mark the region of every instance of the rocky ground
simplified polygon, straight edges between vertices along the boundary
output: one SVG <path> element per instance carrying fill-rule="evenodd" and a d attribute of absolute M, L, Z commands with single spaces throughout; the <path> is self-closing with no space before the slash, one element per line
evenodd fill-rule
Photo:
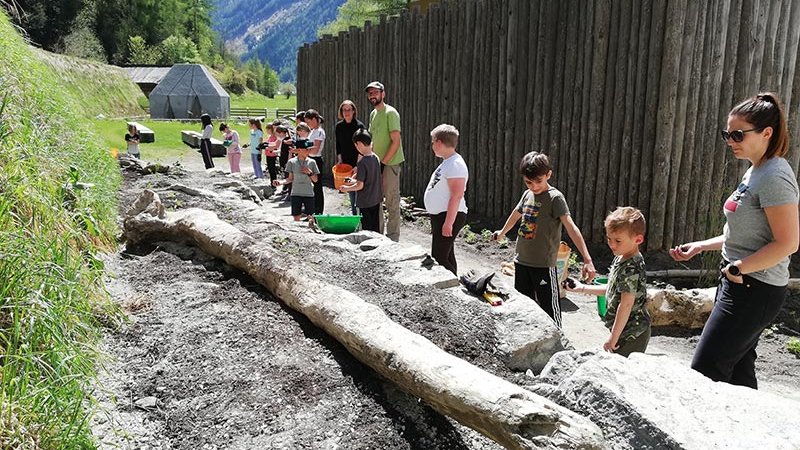
<path fill-rule="evenodd" d="M 135 255 L 124 250 L 106 257 L 109 291 L 130 319 L 121 329 L 108 331 L 103 344 L 110 357 L 97 392 L 101 408 L 93 425 L 102 448 L 212 449 L 216 448 L 495 449 L 497 444 L 443 416 L 384 381 L 300 315 L 288 309 L 246 275 L 192 248 L 177 244 L 163 244 Z M 479 303 L 457 311 L 428 298 L 428 308 L 402 308 L 382 297 L 379 292 L 400 288 L 389 284 L 359 294 L 384 307 L 392 318 L 455 354 L 483 367 L 495 365 L 491 334 L 480 335 L 481 317 L 489 306 Z M 786 350 L 787 334 L 771 330 L 761 339 L 758 368 L 763 389 L 800 400 L 799 359 Z M 577 349 L 600 347 L 608 333 L 597 318 L 593 298 L 571 294 L 563 305 L 565 334 Z M 123 212 L 144 188 L 162 188 L 174 183 L 206 188 L 210 181 L 202 170 L 175 175 L 127 176 L 119 198 Z M 473 268 L 496 269 L 514 252 L 479 239 L 471 245 L 460 238 L 457 249 L 460 273 Z M 688 364 L 699 334 L 680 330 L 656 330 L 647 353 L 666 354 Z M 336 284 L 358 280 L 358 263 L 308 251 L 326 281 Z M 174 193 L 162 196 L 166 207 L 176 209 L 192 206 L 213 207 L 222 218 L 259 234 L 258 224 L 241 224 L 236 209 L 200 202 L 195 197 Z M 400 240 L 428 246 L 430 239 L 424 223 L 404 223 Z M 346 212 L 345 197 L 329 189 L 326 208 L 329 213 Z M 288 204 L 268 199 L 261 206 L 290 221 Z M 280 235 L 264 232 L 262 237 L 280 244 Z M 421 296 L 425 292 L 409 290 L 408 295 Z M 510 379 L 523 374 L 504 374 Z M 512 279 L 500 276 L 509 285 Z"/>

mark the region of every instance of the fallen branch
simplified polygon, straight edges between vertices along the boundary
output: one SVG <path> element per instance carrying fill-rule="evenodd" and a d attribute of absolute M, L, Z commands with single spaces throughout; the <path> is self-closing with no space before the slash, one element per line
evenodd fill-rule
<path fill-rule="evenodd" d="M 164 240 L 191 241 L 204 251 L 247 273 L 292 308 L 304 314 L 314 323 L 339 341 L 358 359 L 411 394 L 423 399 L 438 411 L 481 433 L 510 449 L 559 448 L 605 448 L 601 431 L 585 418 L 546 399 L 500 378 L 445 352 L 423 337 L 408 330 L 389 319 L 380 308 L 363 300 L 349 291 L 317 281 L 313 275 L 299 264 L 293 262 L 291 271 L 282 265 L 285 258 L 270 247 L 253 239 L 207 210 L 190 209 L 171 214 L 165 220 L 144 213 L 125 219 L 125 235 L 131 244 Z"/>

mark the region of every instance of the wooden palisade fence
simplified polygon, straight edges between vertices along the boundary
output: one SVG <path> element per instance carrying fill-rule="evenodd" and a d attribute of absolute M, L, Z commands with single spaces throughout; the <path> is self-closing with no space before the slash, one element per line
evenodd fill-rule
<path fill-rule="evenodd" d="M 792 150 L 788 158 L 796 171 L 800 160 L 800 62 L 797 57 L 800 38 L 800 2 L 789 0 L 463 0 L 433 4 L 425 15 L 416 10 L 323 39 L 300 49 L 298 60 L 298 107 L 317 107 L 327 119 L 326 164 L 334 159 L 334 126 L 338 104 L 346 97 L 355 101 L 366 124 L 370 108 L 363 90 L 368 81 L 379 80 L 387 86 L 387 101 L 401 112 L 403 143 L 407 157 L 401 180 L 403 193 L 420 199 L 436 161 L 430 149 L 429 131 L 441 122 L 455 125 L 461 131 L 460 151 L 471 169 L 467 197 L 471 218 L 500 224 L 525 189 L 516 171 L 522 154 L 535 149 L 549 154 L 555 170 L 551 182 L 565 194 L 574 218 L 589 241 L 604 241 L 603 216 L 619 204 L 642 208 L 648 220 L 648 249 L 663 248 L 679 242 L 707 237 L 721 229 L 721 199 L 735 187 L 746 165 L 735 161 L 718 135 L 733 104 L 763 89 L 779 93 L 789 115 Z"/>

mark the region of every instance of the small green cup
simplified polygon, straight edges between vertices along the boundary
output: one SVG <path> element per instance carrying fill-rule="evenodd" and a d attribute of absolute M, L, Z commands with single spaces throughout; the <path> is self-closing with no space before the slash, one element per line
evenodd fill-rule
<path fill-rule="evenodd" d="M 597 304 L 598 314 L 602 319 L 606 315 L 607 311 L 607 303 L 605 295 L 599 295 L 595 298 L 597 298 Z M 596 277 L 593 282 L 593 284 L 598 285 L 605 285 L 609 282 L 607 277 Z"/>

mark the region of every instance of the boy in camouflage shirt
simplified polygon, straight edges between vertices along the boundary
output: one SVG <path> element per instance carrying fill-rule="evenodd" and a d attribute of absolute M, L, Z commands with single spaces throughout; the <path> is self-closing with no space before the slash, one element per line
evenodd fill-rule
<path fill-rule="evenodd" d="M 631 207 L 619 207 L 605 218 L 607 242 L 615 256 L 609 272 L 608 285 L 595 286 L 576 283 L 574 288 L 566 286 L 568 290 L 593 295 L 606 295 L 609 301 L 607 313 L 603 318 L 606 326 L 612 332 L 603 346 L 605 351 L 614 352 L 627 357 L 631 352 L 645 352 L 651 333 L 651 320 L 646 308 L 646 281 L 645 264 L 638 246 L 643 242 L 646 226 L 644 217 L 639 210 Z"/>

